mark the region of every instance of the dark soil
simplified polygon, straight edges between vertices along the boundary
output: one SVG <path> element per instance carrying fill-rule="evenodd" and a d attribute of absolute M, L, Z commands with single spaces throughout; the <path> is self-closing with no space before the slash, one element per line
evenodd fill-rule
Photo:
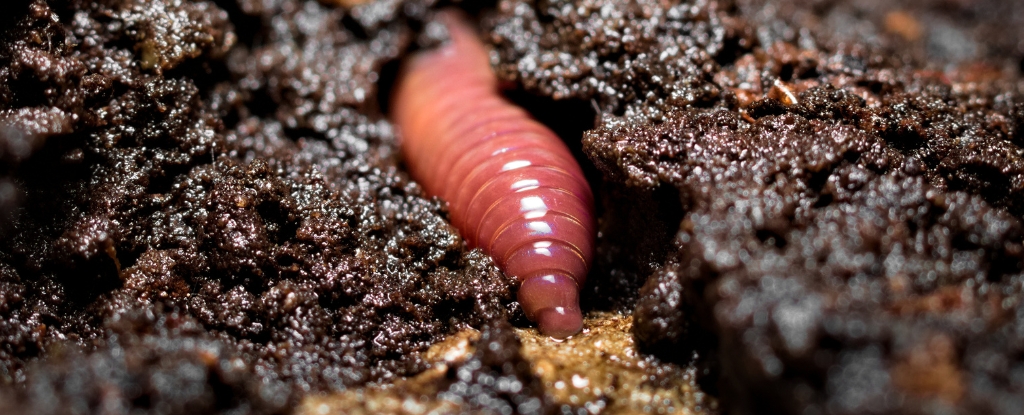
<path fill-rule="evenodd" d="M 399 168 L 394 135 L 376 100 L 382 70 L 409 48 L 428 4 L 376 4 L 353 11 L 302 1 L 261 2 L 145 1 L 63 2 L 38 0 L 9 6 L 0 55 L 0 101 L 2 125 L 4 236 L 0 253 L 0 379 L 7 392 L 0 404 L 14 413 L 285 413 L 306 394 L 383 381 L 423 370 L 417 354 L 448 332 L 506 318 L 512 297 L 508 282 L 484 254 L 466 250 L 457 232 L 447 223 L 442 201 L 427 199 Z"/>
<path fill-rule="evenodd" d="M 908 3 L 856 2 L 832 7 L 821 1 L 783 4 L 695 2 L 667 8 L 662 2 L 596 2 L 573 8 L 542 1 L 535 7 L 505 6 L 489 21 L 498 50 L 500 74 L 536 93 L 592 101 L 602 116 L 595 129 L 584 133 L 583 150 L 603 173 L 606 204 L 617 206 L 639 199 L 641 205 L 609 212 L 601 224 L 613 230 L 620 222 L 679 217 L 671 251 L 639 291 L 634 332 L 641 347 L 667 360 L 695 363 L 704 369 L 704 383 L 731 413 L 834 414 L 895 413 L 1017 413 L 1024 404 L 1024 226 L 1024 153 L 1021 149 L 1024 101 L 1018 63 L 1024 51 L 1015 46 L 1024 6 L 1007 2 Z M 635 256 L 617 254 L 626 246 L 664 239 L 655 227 L 633 226 L 630 232 L 603 235 L 596 277 L 622 287 L 622 264 L 639 264 Z M 678 195 L 679 204 L 648 202 Z M 617 197 L 646 191 L 647 197 Z M 642 271 L 628 281 L 643 282 Z"/>
<path fill-rule="evenodd" d="M 494 46 L 493 63 L 515 99 L 560 133 L 581 156 L 602 205 L 598 253 L 583 302 L 590 309 L 635 310 L 634 332 L 640 347 L 664 360 L 696 364 L 726 412 L 803 414 L 908 413 L 1016 414 L 1024 404 L 1024 167 L 1024 4 L 1013 0 L 905 1 L 579 1 L 508 1 L 455 3 L 479 21 L 483 38 Z M 510 383 L 536 390 L 505 319 L 524 325 L 508 281 L 480 251 L 469 251 L 447 220 L 443 201 L 427 198 L 403 171 L 387 110 L 387 96 L 402 59 L 440 40 L 431 25 L 433 11 L 453 4 L 428 0 L 327 1 L 277 0 L 9 0 L 0 8 L 0 406 L 7 413 L 288 413 L 304 396 L 419 374 L 426 366 L 418 354 L 448 334 L 469 327 L 490 327 L 480 345 L 495 345 L 452 373 L 449 391 L 472 411 L 552 412 L 550 399 L 508 392 Z"/>

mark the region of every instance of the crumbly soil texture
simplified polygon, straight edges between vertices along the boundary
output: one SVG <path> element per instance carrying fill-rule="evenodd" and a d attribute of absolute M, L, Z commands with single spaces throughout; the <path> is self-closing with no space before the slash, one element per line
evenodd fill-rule
<path fill-rule="evenodd" d="M 555 129 L 577 153 L 599 200 L 598 253 L 583 298 L 585 309 L 634 312 L 633 334 L 642 351 L 695 372 L 724 413 L 833 414 L 1016 414 L 1024 404 L 1024 191 L 1024 3 L 1011 0 L 905 1 L 632 0 L 530 1 L 357 0 L 9 0 L 0 5 L 0 406 L 4 413 L 289 414 L 309 395 L 390 382 L 428 369 L 421 353 L 447 336 L 469 328 L 485 328 L 480 354 L 440 383 L 460 411 L 475 413 L 580 413 L 587 406 L 559 405 L 542 393 L 507 322 L 524 325 L 510 282 L 480 250 L 469 250 L 448 220 L 444 201 L 426 196 L 404 171 L 396 148 L 400 138 L 387 119 L 388 94 L 404 58 L 445 38 L 432 16 L 441 8 L 460 7 L 478 24 L 509 97 Z"/>

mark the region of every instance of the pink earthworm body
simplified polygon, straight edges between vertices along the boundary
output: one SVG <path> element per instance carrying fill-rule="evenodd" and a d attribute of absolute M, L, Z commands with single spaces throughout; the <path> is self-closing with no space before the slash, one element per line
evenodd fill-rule
<path fill-rule="evenodd" d="M 444 17 L 452 40 L 439 49 L 418 55 L 408 63 L 396 87 L 393 102 L 393 119 L 403 135 L 402 152 L 413 177 L 422 184 L 429 194 L 448 200 L 452 223 L 462 232 L 470 247 L 480 247 L 492 257 L 503 271 L 520 282 L 518 299 L 529 319 L 538 323 L 541 333 L 557 338 L 565 338 L 582 330 L 582 316 L 579 304 L 579 288 L 584 283 L 593 253 L 595 226 L 593 196 L 580 168 L 567 147 L 553 132 L 535 120 L 525 111 L 502 97 L 485 48 L 468 25 L 453 14 Z"/>

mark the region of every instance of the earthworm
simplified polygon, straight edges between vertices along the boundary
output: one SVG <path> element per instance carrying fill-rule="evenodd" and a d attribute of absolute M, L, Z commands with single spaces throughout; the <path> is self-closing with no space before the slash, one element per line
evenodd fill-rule
<path fill-rule="evenodd" d="M 420 53 L 407 62 L 394 89 L 392 117 L 402 136 L 401 151 L 412 177 L 422 184 L 428 194 L 448 200 L 451 222 L 462 233 L 470 247 L 479 247 L 491 256 L 506 275 L 512 276 L 519 285 L 517 298 L 528 318 L 537 323 L 541 332 L 554 338 L 565 338 L 582 330 L 582 316 L 579 304 L 579 291 L 586 278 L 592 256 L 596 225 L 592 193 L 580 167 L 569 150 L 557 135 L 501 95 L 498 81 L 490 66 L 487 50 L 467 23 L 454 13 L 440 15 L 450 34 L 450 41 L 438 49 Z"/>

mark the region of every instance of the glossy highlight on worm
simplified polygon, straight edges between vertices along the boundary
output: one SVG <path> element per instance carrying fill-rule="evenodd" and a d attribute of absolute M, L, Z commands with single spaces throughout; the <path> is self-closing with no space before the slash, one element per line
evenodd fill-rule
<path fill-rule="evenodd" d="M 497 80 L 490 67 L 486 49 L 469 26 L 455 14 L 442 14 L 452 40 L 440 48 L 417 55 L 405 67 L 394 92 L 392 116 L 403 137 L 402 152 L 412 175 L 432 195 L 440 196 L 449 202 L 452 223 L 462 232 L 470 247 L 480 247 L 491 256 L 502 270 L 520 283 L 518 299 L 529 319 L 538 323 L 541 333 L 558 338 L 565 338 L 582 330 L 582 316 L 579 305 L 579 289 L 584 282 L 591 262 L 596 227 L 592 193 L 579 166 L 566 146 L 552 131 L 532 118 L 527 112 L 502 97 Z"/>

